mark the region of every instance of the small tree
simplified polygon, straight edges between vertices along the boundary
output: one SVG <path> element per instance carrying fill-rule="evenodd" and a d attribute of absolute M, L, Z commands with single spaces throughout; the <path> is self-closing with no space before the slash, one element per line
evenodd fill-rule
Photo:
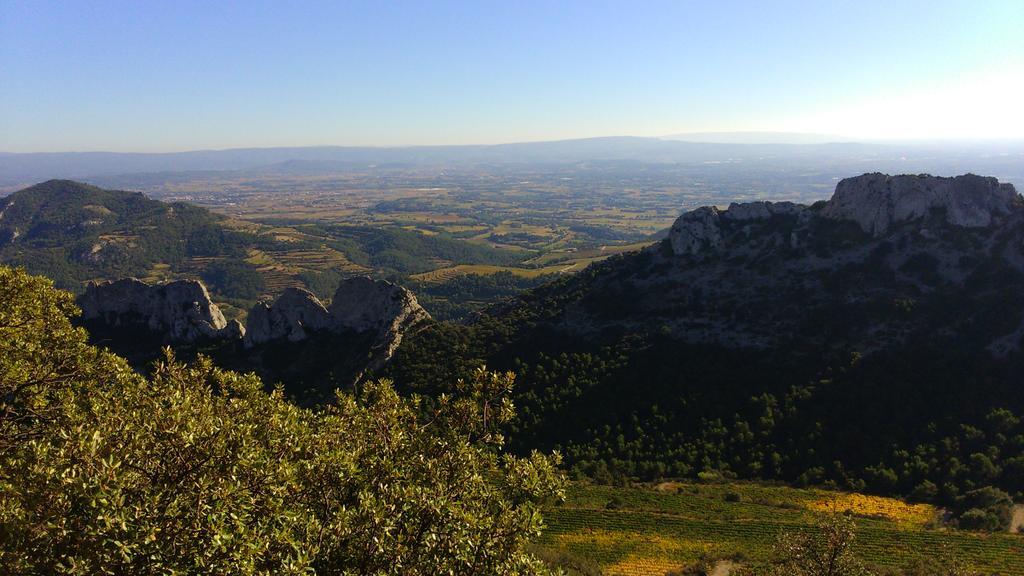
<path fill-rule="evenodd" d="M 771 576 L 867 576 L 874 574 L 852 553 L 852 546 L 855 540 L 855 522 L 850 516 L 841 514 L 832 514 L 819 523 L 811 532 L 787 533 L 782 535 L 776 545 L 775 552 L 776 559 L 768 572 Z"/>

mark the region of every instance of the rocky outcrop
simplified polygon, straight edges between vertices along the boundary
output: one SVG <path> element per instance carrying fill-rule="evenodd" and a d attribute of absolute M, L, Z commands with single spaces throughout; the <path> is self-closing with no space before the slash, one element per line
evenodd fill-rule
<path fill-rule="evenodd" d="M 728 209 L 705 207 L 685 213 L 673 225 L 667 243 L 646 251 L 649 266 L 632 276 L 614 275 L 594 280 L 584 303 L 567 309 L 559 325 L 568 332 L 593 337 L 600 334 L 644 330 L 652 324 L 682 341 L 742 348 L 768 348 L 806 339 L 815 334 L 838 348 L 848 347 L 866 353 L 915 338 L 938 338 L 935 325 L 925 323 L 926 310 L 943 310 L 959 319 L 938 332 L 959 342 L 984 343 L 985 354 L 1007 358 L 1024 348 L 1024 310 L 1014 286 L 1024 275 L 1024 202 L 1012 185 L 970 174 L 953 178 L 867 174 L 841 181 L 831 200 L 810 205 L 762 202 L 729 205 Z"/>
<path fill-rule="evenodd" d="M 374 352 L 370 367 L 374 368 L 391 358 L 406 333 L 418 324 L 430 318 L 429 314 L 419 305 L 413 293 L 402 287 L 387 281 L 375 280 L 368 277 L 354 277 L 342 281 L 334 295 L 329 310 L 336 329 L 364 333 L 369 332 L 374 335 Z"/>
<path fill-rule="evenodd" d="M 236 322 L 229 326 L 220 310 L 211 300 L 205 286 L 197 280 L 182 280 L 159 285 L 150 285 L 132 277 L 112 282 L 90 283 L 79 299 L 83 320 L 98 322 L 110 327 L 143 328 L 161 336 L 164 341 L 174 343 L 191 343 L 211 339 L 228 339 L 240 337 L 241 326 Z"/>
<path fill-rule="evenodd" d="M 364 276 L 346 279 L 341 282 L 332 299 L 329 311 L 338 328 L 360 332 L 371 331 L 382 335 L 400 326 L 415 323 L 429 316 L 419 305 L 414 295 L 409 290 L 388 281 L 376 280 Z"/>
<path fill-rule="evenodd" d="M 722 229 L 722 221 L 741 223 L 768 219 L 777 215 L 794 215 L 806 210 L 806 206 L 788 202 L 774 202 L 758 201 L 744 204 L 732 203 L 725 212 L 713 206 L 697 208 L 680 216 L 673 225 L 669 234 L 669 239 L 673 252 L 677 255 L 696 255 L 720 248 L 723 244 L 726 232 Z"/>
<path fill-rule="evenodd" d="M 238 341 L 243 339 L 245 335 L 245 327 L 239 320 L 235 319 L 229 321 L 227 325 L 220 333 L 219 337 L 229 341 Z"/>
<path fill-rule="evenodd" d="M 679 217 L 670 229 L 669 239 L 673 252 L 677 255 L 695 255 L 710 249 L 719 248 L 722 243 L 722 233 L 720 227 L 720 210 L 715 206 L 697 208 Z"/>
<path fill-rule="evenodd" d="M 797 214 L 806 209 L 806 206 L 790 202 L 779 202 L 757 201 L 748 203 L 731 203 L 722 216 L 730 220 L 739 221 L 764 220 L 776 215 L 790 215 Z"/>
<path fill-rule="evenodd" d="M 331 327 L 332 323 L 328 311 L 315 295 L 301 288 L 287 288 L 273 304 L 261 302 L 252 308 L 248 316 L 245 334 L 245 344 L 250 347 L 254 345 L 276 340 L 299 341 L 306 339 L 311 331 L 325 330 Z"/>
<path fill-rule="evenodd" d="M 249 312 L 245 341 L 247 347 L 278 341 L 300 342 L 318 333 L 330 335 L 356 334 L 369 337 L 371 343 L 370 368 L 377 368 L 391 357 L 407 331 L 430 317 L 410 291 L 393 283 L 364 277 L 356 277 L 343 280 L 334 295 L 328 309 L 312 294 L 304 289 L 289 288 L 273 303 L 260 302 Z"/>
<path fill-rule="evenodd" d="M 893 225 L 925 217 L 934 209 L 944 210 L 946 222 L 955 226 L 970 227 L 986 227 L 996 219 L 1007 214 L 1020 205 L 1021 200 L 1012 184 L 999 183 L 997 179 L 969 174 L 950 178 L 925 175 L 911 175 L 889 176 L 878 172 L 841 180 L 833 196 L 821 211 L 821 215 L 830 218 L 856 221 L 864 231 L 877 237 L 884 235 Z"/>
<path fill-rule="evenodd" d="M 712 206 L 698 208 L 680 216 L 670 229 L 669 240 L 674 254 L 694 256 L 719 251 L 728 240 L 730 232 L 746 224 L 778 216 L 797 215 L 802 222 L 817 217 L 856 222 L 863 231 L 875 237 L 885 236 L 895 225 L 922 219 L 940 210 L 946 223 L 955 226 L 974 228 L 988 226 L 1024 205 L 1020 196 L 1012 184 L 1000 182 L 995 178 L 970 174 L 954 177 L 938 177 L 927 175 L 905 175 L 895 176 L 873 173 L 841 180 L 831 199 L 818 209 L 789 202 L 769 202 L 733 203 L 724 211 Z M 788 242 L 795 247 L 799 242 L 794 235 Z"/>

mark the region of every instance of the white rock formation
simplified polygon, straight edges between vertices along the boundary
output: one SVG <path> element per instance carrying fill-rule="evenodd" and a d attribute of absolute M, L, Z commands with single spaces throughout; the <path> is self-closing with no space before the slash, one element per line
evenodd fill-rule
<path fill-rule="evenodd" d="M 166 341 L 189 343 L 205 339 L 231 338 L 241 326 L 230 327 L 218 307 L 212 302 L 204 285 L 197 280 L 182 280 L 154 286 L 133 278 L 127 278 L 113 282 L 89 283 L 79 301 L 84 319 L 101 321 L 110 326 L 129 326 L 142 327 L 163 335 Z"/>
<path fill-rule="evenodd" d="M 429 314 L 420 306 L 411 291 L 390 282 L 374 280 L 368 277 L 357 277 L 342 280 L 328 309 L 310 292 L 296 288 L 287 289 L 273 304 L 261 302 L 250 311 L 247 321 L 245 343 L 248 347 L 274 341 L 298 342 L 308 338 L 311 331 L 322 331 L 337 334 L 351 333 L 370 334 L 372 343 L 370 368 L 378 367 L 391 357 L 407 331 L 420 322 L 429 318 Z"/>
<path fill-rule="evenodd" d="M 806 209 L 806 206 L 789 202 L 772 202 L 759 201 L 748 203 L 732 203 L 724 212 L 713 206 L 701 207 L 684 214 L 677 219 L 670 230 L 669 238 L 673 251 L 676 255 L 696 255 L 722 246 L 724 238 L 720 220 L 736 222 L 746 222 L 758 220 L 764 220 L 776 215 L 786 215 L 797 214 Z"/>
<path fill-rule="evenodd" d="M 425 317 L 426 313 L 419 305 L 414 295 L 407 289 L 387 281 L 373 279 L 364 276 L 345 279 L 340 284 L 332 299 L 329 309 L 337 327 L 358 332 L 373 331 L 379 333 L 385 332 L 412 319 Z"/>
<path fill-rule="evenodd" d="M 767 219 L 777 215 L 799 215 L 801 222 L 819 216 L 836 220 L 853 220 L 866 232 L 876 237 L 883 236 L 896 224 L 923 218 L 933 210 L 942 209 L 948 224 L 965 227 L 985 227 L 1017 208 L 1024 207 L 1024 202 L 1011 183 L 1001 183 L 995 178 L 970 174 L 954 177 L 936 177 L 928 175 L 908 175 L 892 176 L 875 173 L 842 180 L 837 186 L 835 193 L 819 212 L 809 211 L 807 206 L 790 202 L 770 202 L 732 203 L 725 212 L 713 206 L 697 208 L 680 216 L 670 229 L 669 240 L 675 255 L 696 255 L 722 247 L 725 240 L 722 221 L 741 223 Z M 797 236 L 791 236 L 790 243 L 794 247 L 799 244 Z"/>
<path fill-rule="evenodd" d="M 777 202 L 757 201 L 748 203 L 731 203 L 726 211 L 720 215 L 730 220 L 741 221 L 760 220 L 769 218 L 775 215 L 785 215 L 796 214 L 806 209 L 806 206 L 789 202 Z"/>
<path fill-rule="evenodd" d="M 722 243 L 722 234 L 719 224 L 720 212 L 718 208 L 713 206 L 706 206 L 688 212 L 679 217 L 670 229 L 669 238 L 673 252 L 677 255 L 696 255 L 706 250 L 720 247 Z"/>
<path fill-rule="evenodd" d="M 294 342 L 306 339 L 308 335 L 308 330 L 328 330 L 332 324 L 328 311 L 315 295 L 301 288 L 288 288 L 273 303 L 261 302 L 252 308 L 247 319 L 247 328 L 245 332 L 245 344 L 249 346 L 282 339 Z"/>
<path fill-rule="evenodd" d="M 990 225 L 994 218 L 1007 214 L 1022 201 L 1011 183 L 1000 184 L 997 179 L 969 174 L 950 178 L 925 175 L 911 175 L 889 176 L 877 172 L 843 180 L 837 185 L 835 193 L 820 213 L 829 218 L 856 221 L 864 231 L 876 237 L 882 236 L 895 224 L 921 218 L 934 209 L 943 209 L 948 224 L 965 227 L 982 227 Z"/>
<path fill-rule="evenodd" d="M 402 287 L 387 281 L 379 281 L 366 277 L 356 277 L 342 280 L 328 308 L 336 330 L 348 330 L 362 333 L 371 332 L 375 335 L 374 358 L 370 367 L 375 368 L 387 361 L 398 347 L 405 333 L 419 323 L 430 318 L 429 314 L 419 305 L 413 293 Z"/>

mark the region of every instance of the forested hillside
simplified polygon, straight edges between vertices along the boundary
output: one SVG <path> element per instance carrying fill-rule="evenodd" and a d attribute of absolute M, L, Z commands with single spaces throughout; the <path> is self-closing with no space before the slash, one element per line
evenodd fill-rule
<path fill-rule="evenodd" d="M 232 305 L 227 310 L 233 317 L 262 298 L 272 299 L 288 287 L 305 287 L 324 298 L 331 296 L 343 278 L 364 275 L 383 277 L 419 285 L 438 296 L 426 299 L 428 308 L 446 318 L 462 318 L 495 298 L 515 294 L 539 282 L 533 278 L 475 275 L 475 280 L 464 281 L 458 276 L 428 283 L 410 276 L 452 266 L 479 266 L 486 271 L 520 263 L 532 253 L 518 249 L 502 249 L 439 232 L 429 234 L 395 227 L 266 221 L 252 222 L 234 220 L 184 202 L 163 203 L 140 193 L 110 190 L 67 180 L 52 180 L 22 190 L 0 200 L 0 262 L 52 278 L 60 288 L 81 292 L 86 281 L 118 279 L 131 276 L 153 282 L 184 278 L 202 278 L 218 301 Z"/>
<path fill-rule="evenodd" d="M 742 205 L 723 211 L 703 209 L 682 217 L 668 240 L 651 249 L 596 264 L 579 274 L 538 287 L 513 304 L 497 306 L 470 326 L 439 324 L 409 340 L 397 355 L 390 372 L 409 389 L 435 394 L 479 363 L 519 374 L 519 414 L 509 433 L 516 448 L 558 448 L 575 474 L 610 482 L 620 479 L 699 475 L 774 479 L 904 495 L 953 507 L 967 526 L 1001 526 L 1010 496 L 1024 492 L 1024 357 L 1020 350 L 1024 281 L 1024 210 L 1015 191 L 984 225 L 954 224 L 955 211 L 939 207 L 896 219 L 884 231 L 866 231 L 851 219 L 829 215 L 836 202 L 807 207 Z M 973 180 L 966 180 L 968 198 L 988 202 Z"/>
<path fill-rule="evenodd" d="M 17 192 L 0 201 L 0 261 L 49 277 L 61 287 L 78 291 L 85 280 L 131 276 L 146 277 L 156 267 L 182 268 L 190 259 L 229 258 L 237 264 L 219 264 L 210 271 L 216 287 L 228 295 L 252 293 L 253 287 L 233 276 L 244 276 L 245 272 L 237 262 L 245 258 L 248 249 L 262 242 L 256 234 L 227 226 L 225 218 L 186 203 L 168 204 L 150 199 L 139 193 L 107 190 L 71 181 L 51 180 Z M 258 279 L 249 277 L 257 292 L 261 286 Z"/>

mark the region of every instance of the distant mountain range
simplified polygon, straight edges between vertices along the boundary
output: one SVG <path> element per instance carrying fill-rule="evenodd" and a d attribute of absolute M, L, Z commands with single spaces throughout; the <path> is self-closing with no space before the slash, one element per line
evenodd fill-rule
<path fill-rule="evenodd" d="M 145 173 L 210 171 L 301 173 L 339 172 L 385 166 L 465 166 L 502 164 L 570 163 L 612 161 L 697 164 L 726 162 L 783 163 L 790 165 L 854 164 L 866 161 L 904 163 L 906 171 L 944 173 L 958 169 L 957 159 L 970 158 L 972 169 L 1015 181 L 1020 175 L 1024 142 L 920 144 L 889 145 L 876 143 L 832 142 L 828 136 L 777 133 L 685 134 L 671 138 L 613 137 L 491 145 L 393 147 L 334 147 L 261 148 L 194 151 L 167 153 L 73 152 L 0 154 L 0 186 L 31 183 L 54 178 L 92 179 L 96 177 Z M 884 164 L 876 168 L 891 169 Z"/>
<path fill-rule="evenodd" d="M 663 139 L 693 142 L 710 143 L 741 144 L 797 144 L 802 145 L 855 142 L 856 139 L 834 134 L 825 134 L 790 132 L 766 131 L 736 131 L 732 132 L 700 132 L 676 134 L 662 137 Z"/>

